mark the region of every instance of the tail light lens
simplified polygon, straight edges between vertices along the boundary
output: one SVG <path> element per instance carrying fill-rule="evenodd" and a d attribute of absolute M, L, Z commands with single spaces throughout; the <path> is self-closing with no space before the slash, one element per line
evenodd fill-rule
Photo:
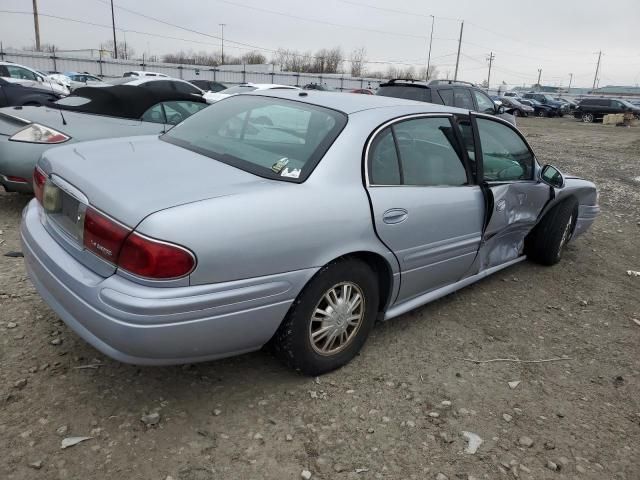
<path fill-rule="evenodd" d="M 47 178 L 46 174 L 38 167 L 36 166 L 34 170 L 33 177 L 33 184 L 34 192 L 35 196 L 42 205 L 44 188 Z"/>
<path fill-rule="evenodd" d="M 130 232 L 128 228 L 107 217 L 91 207 L 87 207 L 85 212 L 83 236 L 83 242 L 85 247 L 97 255 L 116 265 L 121 246 Z"/>
<path fill-rule="evenodd" d="M 135 275 L 146 278 L 162 280 L 182 277 L 189 274 L 194 268 L 196 263 L 195 256 L 184 247 L 149 238 L 135 232 L 91 207 L 87 207 L 84 220 L 83 242 L 85 247 L 100 257 Z"/>
<path fill-rule="evenodd" d="M 118 262 L 119 267 L 138 276 L 157 279 L 165 279 L 182 277 L 190 273 L 195 266 L 195 257 L 190 251 L 182 247 L 146 237 L 134 232 L 126 240 L 121 250 Z"/>

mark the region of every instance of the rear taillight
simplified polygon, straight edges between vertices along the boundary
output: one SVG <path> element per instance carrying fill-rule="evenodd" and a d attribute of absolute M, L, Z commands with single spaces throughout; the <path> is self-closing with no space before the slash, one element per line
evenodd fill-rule
<path fill-rule="evenodd" d="M 130 229 L 107 217 L 91 207 L 87 207 L 85 212 L 83 236 L 83 242 L 85 247 L 97 255 L 116 265 L 120 250 L 124 241 L 130 232 Z"/>
<path fill-rule="evenodd" d="M 195 266 L 195 256 L 188 250 L 183 247 L 147 237 L 135 232 L 91 207 L 86 208 L 84 220 L 83 242 L 85 247 L 97 255 L 129 273 L 145 278 L 162 280 L 182 277 L 189 274 Z"/>
<path fill-rule="evenodd" d="M 28 180 L 22 177 L 8 175 L 7 177 L 6 175 L 7 180 L 12 182 L 19 183 L 28 183 Z"/>
<path fill-rule="evenodd" d="M 33 184 L 34 192 L 35 196 L 42 205 L 42 203 L 44 188 L 47 178 L 46 174 L 38 167 L 36 166 L 34 170 L 33 177 Z"/>
<path fill-rule="evenodd" d="M 120 252 L 118 266 L 129 272 L 142 277 L 158 279 L 166 279 L 182 277 L 190 273 L 195 266 L 195 257 L 191 252 L 182 247 L 143 236 L 134 232 L 126 240 Z"/>

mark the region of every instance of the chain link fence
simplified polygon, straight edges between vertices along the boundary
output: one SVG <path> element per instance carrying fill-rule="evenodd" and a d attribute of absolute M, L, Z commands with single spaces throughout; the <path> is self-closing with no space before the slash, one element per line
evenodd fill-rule
<path fill-rule="evenodd" d="M 85 72 L 107 78 L 112 77 L 122 77 L 126 71 L 151 71 L 186 80 L 200 79 L 218 81 L 223 83 L 236 84 L 249 82 L 254 83 L 272 83 L 295 86 L 303 86 L 310 83 L 327 85 L 341 91 L 366 88 L 375 89 L 385 81 L 377 78 L 358 78 L 335 74 L 312 74 L 277 71 L 273 65 L 243 65 L 219 68 L 201 65 L 188 65 L 132 60 L 113 59 L 103 56 L 101 51 L 97 51 L 97 57 L 88 57 L 56 52 L 50 53 L 13 50 L 5 50 L 0 47 L 0 60 L 18 63 L 46 73 L 55 72 Z"/>

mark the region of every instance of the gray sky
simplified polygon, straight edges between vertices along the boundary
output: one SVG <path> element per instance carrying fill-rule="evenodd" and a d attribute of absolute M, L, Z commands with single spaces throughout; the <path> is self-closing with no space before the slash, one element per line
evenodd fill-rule
<path fill-rule="evenodd" d="M 127 31 L 126 40 L 140 53 L 160 54 L 182 50 L 214 50 L 219 48 L 219 40 L 183 30 L 126 11 L 119 7 L 127 8 L 186 28 L 220 36 L 220 23 L 226 23 L 224 39 L 271 49 L 282 47 L 304 51 L 340 45 L 347 55 L 355 48 L 366 47 L 368 60 L 383 62 L 406 62 L 417 67 L 425 64 L 432 15 L 436 16 L 432 58 L 442 78 L 448 71 L 453 75 L 460 24 L 459 20 L 465 20 L 459 78 L 476 82 L 486 79 L 488 67 L 486 58 L 491 50 L 495 55 L 491 83 L 530 84 L 537 80 L 538 68 L 542 68 L 542 83 L 567 86 L 570 72 L 574 74 L 573 86 L 591 87 L 593 81 L 598 50 L 603 50 L 600 84 L 640 84 L 640 0 L 535 0 L 443 0 L 437 1 L 415 0 L 330 0 L 315 1 L 293 0 L 116 0 L 116 26 Z M 42 16 L 40 20 L 41 42 L 54 43 L 61 49 L 95 48 L 112 37 L 110 29 L 70 22 Z M 60 16 L 110 26 L 111 15 L 107 0 L 38 0 L 40 13 Z M 33 19 L 28 15 L 0 13 L 0 39 L 6 46 L 21 47 L 34 44 Z M 0 10 L 31 11 L 31 0 L 0 0 Z M 245 53 L 248 49 L 225 41 L 225 51 L 237 55 Z M 131 30 L 186 39 L 199 43 L 142 35 Z M 369 64 L 368 70 L 387 70 L 385 64 Z M 119 41 L 124 34 L 118 31 Z"/>

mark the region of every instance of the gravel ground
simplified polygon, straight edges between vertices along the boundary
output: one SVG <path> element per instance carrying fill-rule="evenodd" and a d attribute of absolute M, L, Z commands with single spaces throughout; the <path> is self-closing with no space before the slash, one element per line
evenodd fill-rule
<path fill-rule="evenodd" d="M 554 163 L 562 169 L 595 180 L 600 189 L 603 213 L 591 231 L 570 245 L 561 264 L 550 269 L 525 262 L 396 320 L 377 326 L 360 356 L 345 368 L 314 380 L 288 371 L 266 352 L 203 364 L 166 368 L 141 368 L 120 364 L 102 356 L 72 333 L 42 301 L 26 278 L 22 260 L 2 255 L 19 250 L 18 229 L 20 213 L 29 198 L 0 192 L 0 479 L 296 479 L 300 478 L 345 479 L 625 479 L 640 479 L 640 355 L 640 278 L 628 276 L 625 271 L 640 269 L 640 127 L 624 128 L 581 124 L 571 119 L 529 119 L 519 121 L 543 163 Z M 540 360 L 565 356 L 564 360 L 546 363 L 501 362 L 474 364 L 461 358 Z M 483 439 L 475 454 L 466 453 L 465 431 Z M 74 446 L 61 449 L 65 437 L 93 437 Z"/>

